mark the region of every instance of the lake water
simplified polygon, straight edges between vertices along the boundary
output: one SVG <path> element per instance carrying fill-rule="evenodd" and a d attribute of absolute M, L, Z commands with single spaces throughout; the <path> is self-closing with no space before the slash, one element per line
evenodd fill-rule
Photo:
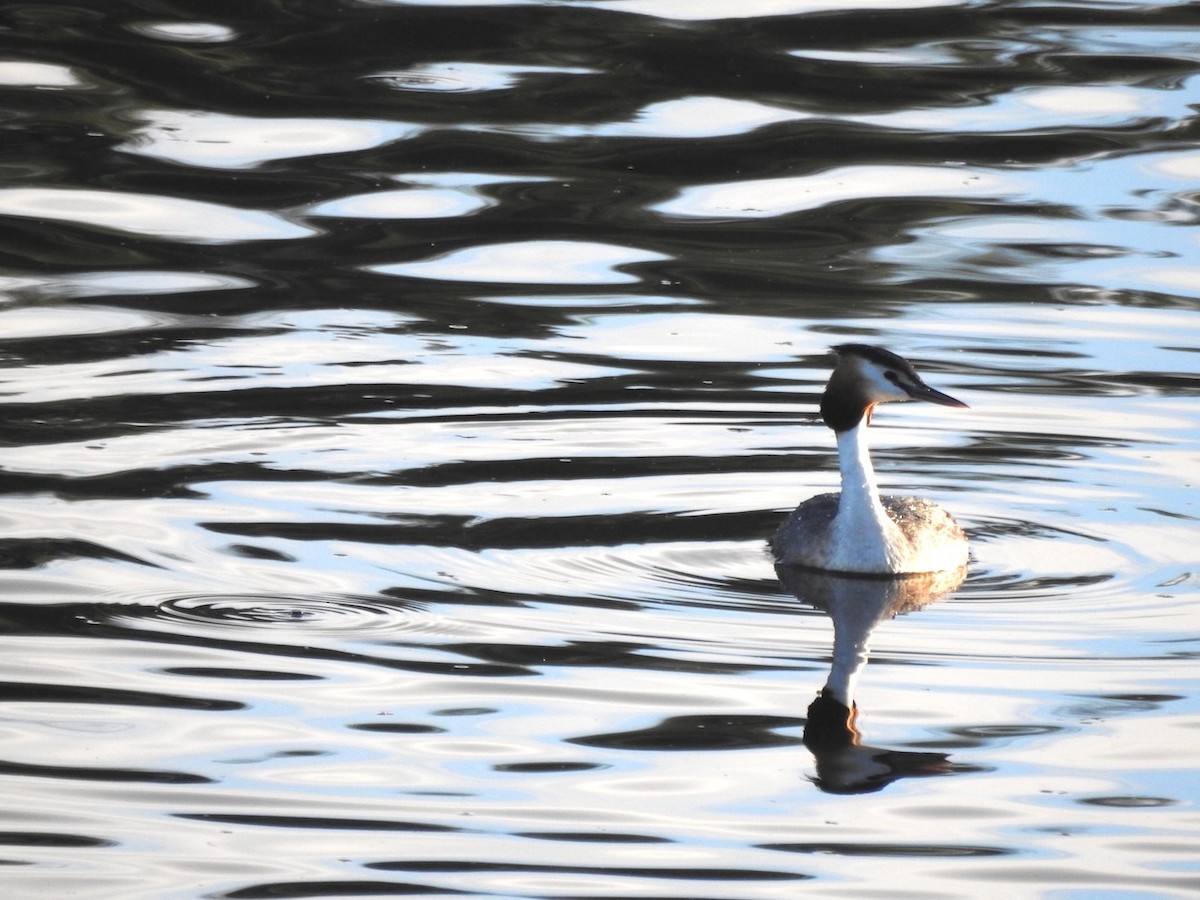
<path fill-rule="evenodd" d="M 275 898 L 460 894 L 501 898 L 1178 897 L 1200 892 L 1200 427 L 1200 19 L 1191 3 L 703 0 L 127 3 L 10 4 L 0 15 L 0 381 L 1 858 L 8 897 Z M 765 541 L 796 502 L 837 485 L 833 438 L 815 415 L 834 343 L 884 344 L 971 409 L 911 404 L 880 409 L 871 432 L 881 485 L 943 503 L 969 531 L 973 559 L 961 587 L 904 598 L 873 582 L 781 584 Z M 820 723 L 813 701 L 833 665 L 836 621 L 839 664 L 857 665 L 857 720 Z"/>

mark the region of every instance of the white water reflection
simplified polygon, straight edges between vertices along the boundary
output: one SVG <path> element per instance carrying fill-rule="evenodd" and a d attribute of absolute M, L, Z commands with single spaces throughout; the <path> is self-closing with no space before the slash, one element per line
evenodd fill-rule
<path fill-rule="evenodd" d="M 516 124 L 472 124 L 462 126 L 465 130 L 524 135 L 539 140 L 560 141 L 583 137 L 632 138 L 712 138 L 743 134 L 772 125 L 818 119 L 900 130 L 969 134 L 979 132 L 1012 133 L 1071 127 L 1134 127 L 1158 117 L 1182 122 L 1191 116 L 1191 92 L 1153 87 L 1101 86 L 1047 86 L 1003 92 L 980 102 L 958 106 L 926 106 L 876 114 L 834 114 L 826 110 L 783 107 L 760 101 L 701 95 L 648 103 L 628 119 L 591 124 L 564 124 L 560 122 L 536 122 Z"/>
<path fill-rule="evenodd" d="M 1177 121 L 1191 116 L 1191 108 L 1188 100 L 1195 92 L 1109 85 L 1047 86 L 1025 88 L 993 96 L 985 103 L 970 106 L 908 109 L 877 115 L 848 116 L 846 120 L 888 128 L 964 133 L 981 132 L 1010 132 L 1069 127 L 1130 127 L 1142 124 L 1155 117 L 1168 117 Z"/>
<path fill-rule="evenodd" d="M 360 119 L 259 117 L 238 116 L 194 110 L 142 110 L 134 116 L 140 123 L 117 149 L 129 153 L 186 165 L 222 169 L 250 168 L 272 161 L 361 150 L 413 137 L 423 131 L 422 126 L 397 121 Z"/>
<path fill-rule="evenodd" d="M 383 274 L 474 283 L 555 284 L 573 284 L 586 285 L 635 283 L 642 279 L 632 273 L 620 271 L 619 267 L 640 263 L 669 260 L 668 256 L 651 250 L 586 241 L 541 240 L 493 244 L 462 249 L 431 259 L 413 262 L 371 266 L 370 270 Z"/>
<path fill-rule="evenodd" d="M 916 197 L 937 196 L 997 199 L 1016 197 L 1028 189 L 1022 176 L 973 166 L 893 165 L 857 165 L 836 168 L 810 175 L 745 181 L 685 188 L 674 199 L 655 205 L 652 209 L 673 216 L 759 218 L 783 215 L 847 200 L 886 197 Z"/>
<path fill-rule="evenodd" d="M 361 5 L 368 6 L 442 6 L 449 7 L 472 6 L 490 7 L 499 6 L 554 6 L 561 0 L 357 0 Z"/>
<path fill-rule="evenodd" d="M 46 90 L 57 90 L 87 86 L 87 82 L 79 76 L 75 69 L 65 65 L 9 59 L 0 61 L 0 87 L 27 87 Z"/>
<path fill-rule="evenodd" d="M 220 43 L 235 40 L 240 36 L 238 32 L 226 25 L 213 22 L 193 21 L 189 22 L 157 21 L 146 21 L 126 25 L 131 30 L 147 37 L 182 43 Z"/>
<path fill-rule="evenodd" d="M 1176 153 L 1166 154 L 1147 154 L 1139 157 L 1143 162 L 1143 171 L 1147 174 L 1160 174 L 1177 179 L 1194 181 L 1200 177 L 1200 153 L 1193 150 L 1187 150 Z"/>
<path fill-rule="evenodd" d="M 812 118 L 811 114 L 755 101 L 739 100 L 714 96 L 694 96 L 652 103 L 640 109 L 629 119 L 591 124 L 529 123 L 511 125 L 470 125 L 467 130 L 523 135 L 540 140 L 557 141 L 583 137 L 630 138 L 709 138 L 742 134 L 769 125 Z"/>
<path fill-rule="evenodd" d="M 794 358 L 799 349 L 810 342 L 792 319 L 761 316 L 732 317 L 711 315 L 705 312 L 672 311 L 660 313 L 602 312 L 589 314 L 577 324 L 565 326 L 542 343 L 563 352 L 579 351 L 624 360 L 661 360 L 706 362 L 731 361 L 783 362 Z"/>
<path fill-rule="evenodd" d="M 0 189 L 0 214 L 66 222 L 120 231 L 168 241 L 191 243 L 228 243 L 265 240 L 290 240 L 315 234 L 316 230 L 287 220 L 276 214 L 254 209 L 241 209 L 210 202 L 184 199 L 172 196 L 85 189 L 41 187 Z"/>
<path fill-rule="evenodd" d="M 389 384 L 460 385 L 528 391 L 616 374 L 626 369 L 610 362 L 582 362 L 540 353 L 540 341 L 473 335 L 466 328 L 435 335 L 423 334 L 410 317 L 361 311 L 283 311 L 240 319 L 238 326 L 255 329 L 248 335 L 236 329 L 228 336 L 168 346 L 140 358 L 135 367 L 122 357 L 75 361 L 11 372 L 6 385 L 10 402 L 57 402 L 71 398 L 117 397 L 131 393 L 147 396 L 249 389 L 269 383 L 276 388 Z M 73 332 L 72 312 L 51 308 L 16 309 L 4 314 L 17 316 L 31 336 Z M 129 311 L 119 320 L 131 327 L 150 329 L 182 320 L 160 314 Z M 79 322 L 104 321 L 104 313 L 83 311 Z"/>
<path fill-rule="evenodd" d="M 813 14 L 833 11 L 844 12 L 863 11 L 861 12 L 971 5 L 963 0 L 913 0 L 906 2 L 899 0 L 744 0 L 733 5 L 726 0 L 591 0 L 588 5 L 615 11 L 685 21 L 708 21 L 739 18 L 751 18 Z"/>
<path fill-rule="evenodd" d="M 0 300 L 31 297 L 56 299 L 130 295 L 185 294 L 195 292 L 251 288 L 256 284 L 248 279 L 219 273 L 147 270 L 143 271 L 103 271 L 74 274 L 57 273 L 52 276 L 19 275 L 0 276 Z"/>
<path fill-rule="evenodd" d="M 852 50 L 813 48 L 791 51 L 790 55 L 800 58 L 864 64 L 883 67 L 894 66 L 898 67 L 956 65 L 964 62 L 961 50 L 954 45 L 923 42 L 918 45 L 891 46 L 883 48 L 870 47 Z"/>
<path fill-rule="evenodd" d="M 533 176 L 508 176 L 496 174 L 460 172 L 426 173 L 413 172 L 393 176 L 391 180 L 405 186 L 325 200 L 308 208 L 303 212 L 315 216 L 358 218 L 441 218 L 467 216 L 496 205 L 496 201 L 484 194 L 480 189 L 495 185 L 541 182 L 549 179 Z"/>
<path fill-rule="evenodd" d="M 534 77 L 544 75 L 569 75 L 596 74 L 596 70 L 582 67 L 489 64 L 466 62 L 444 62 L 428 64 L 403 71 L 386 71 L 367 76 L 397 90 L 414 91 L 483 91 L 506 90 L 522 84 Z"/>
<path fill-rule="evenodd" d="M 1193 191 L 1198 156 L 1191 149 L 1177 153 L 1123 154 L 1080 160 L 1021 174 L 1025 200 L 1059 212 L 1045 216 L 1040 210 L 1021 215 L 955 216 L 935 219 L 906 231 L 893 243 L 879 245 L 870 252 L 871 259 L 902 268 L 910 280 L 917 273 L 937 278 L 951 274 L 966 279 L 994 280 L 997 269 L 1004 271 L 1007 279 L 1032 283 L 1086 286 L 1101 290 L 1148 291 L 1190 296 L 1198 290 L 1193 261 L 1200 250 L 1200 241 L 1193 228 L 1162 228 L 1163 224 L 1191 224 L 1197 220 Z"/>
<path fill-rule="evenodd" d="M 331 217 L 388 219 L 461 217 L 478 212 L 494 204 L 485 198 L 475 195 L 469 190 L 453 190 L 411 188 L 380 191 L 356 195 L 323 202 L 306 210 L 307 215 Z"/>
<path fill-rule="evenodd" d="M 110 307 L 61 305 L 48 308 L 28 306 L 0 310 L 0 325 L 5 339 L 49 338 L 88 335 L 119 334 L 123 332 L 179 324 L 179 318 L 168 314 L 149 314 L 139 311 Z"/>
<path fill-rule="evenodd" d="M 682 137 L 702 138 L 741 134 L 769 125 L 807 118 L 811 115 L 758 102 L 708 96 L 696 96 L 652 104 L 642 109 L 630 122 L 607 124 L 590 129 L 588 133 L 606 136 L 639 137 Z"/>

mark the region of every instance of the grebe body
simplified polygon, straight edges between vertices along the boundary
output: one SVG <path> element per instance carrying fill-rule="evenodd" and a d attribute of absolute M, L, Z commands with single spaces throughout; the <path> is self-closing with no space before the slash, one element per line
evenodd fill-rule
<path fill-rule="evenodd" d="M 822 419 L 836 434 L 842 492 L 818 495 L 800 504 L 777 531 L 772 545 L 777 562 L 831 572 L 885 576 L 944 571 L 964 566 L 968 558 L 967 537 L 949 513 L 930 501 L 916 497 L 879 496 L 865 437 L 873 409 L 878 403 L 917 400 L 962 408 L 967 405 L 926 385 L 906 360 L 882 348 L 857 343 L 833 347 L 838 359 L 821 401 Z"/>

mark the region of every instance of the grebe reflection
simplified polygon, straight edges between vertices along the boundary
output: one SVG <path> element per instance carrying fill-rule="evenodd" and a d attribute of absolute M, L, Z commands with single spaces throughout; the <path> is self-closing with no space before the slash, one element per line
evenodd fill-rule
<path fill-rule="evenodd" d="M 857 726 L 856 684 L 868 660 L 870 636 L 880 623 L 900 614 L 913 612 L 948 595 L 964 581 L 965 569 L 890 579 L 840 576 L 787 565 L 776 565 L 776 571 L 783 585 L 804 603 L 826 611 L 834 625 L 834 643 L 830 671 L 823 688 L 809 708 L 802 739 L 816 758 L 817 773 L 814 781 L 822 790 L 832 793 L 863 793 L 879 790 L 899 778 L 944 774 L 972 770 L 950 762 L 946 754 L 897 750 L 863 745 Z"/>

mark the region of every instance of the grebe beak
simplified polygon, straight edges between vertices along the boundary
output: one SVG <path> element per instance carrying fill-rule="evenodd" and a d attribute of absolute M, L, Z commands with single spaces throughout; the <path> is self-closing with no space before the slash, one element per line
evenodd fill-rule
<path fill-rule="evenodd" d="M 969 408 L 967 404 L 933 388 L 920 381 L 915 384 L 905 384 L 901 386 L 911 399 L 930 402 L 940 405 L 959 408 Z"/>

